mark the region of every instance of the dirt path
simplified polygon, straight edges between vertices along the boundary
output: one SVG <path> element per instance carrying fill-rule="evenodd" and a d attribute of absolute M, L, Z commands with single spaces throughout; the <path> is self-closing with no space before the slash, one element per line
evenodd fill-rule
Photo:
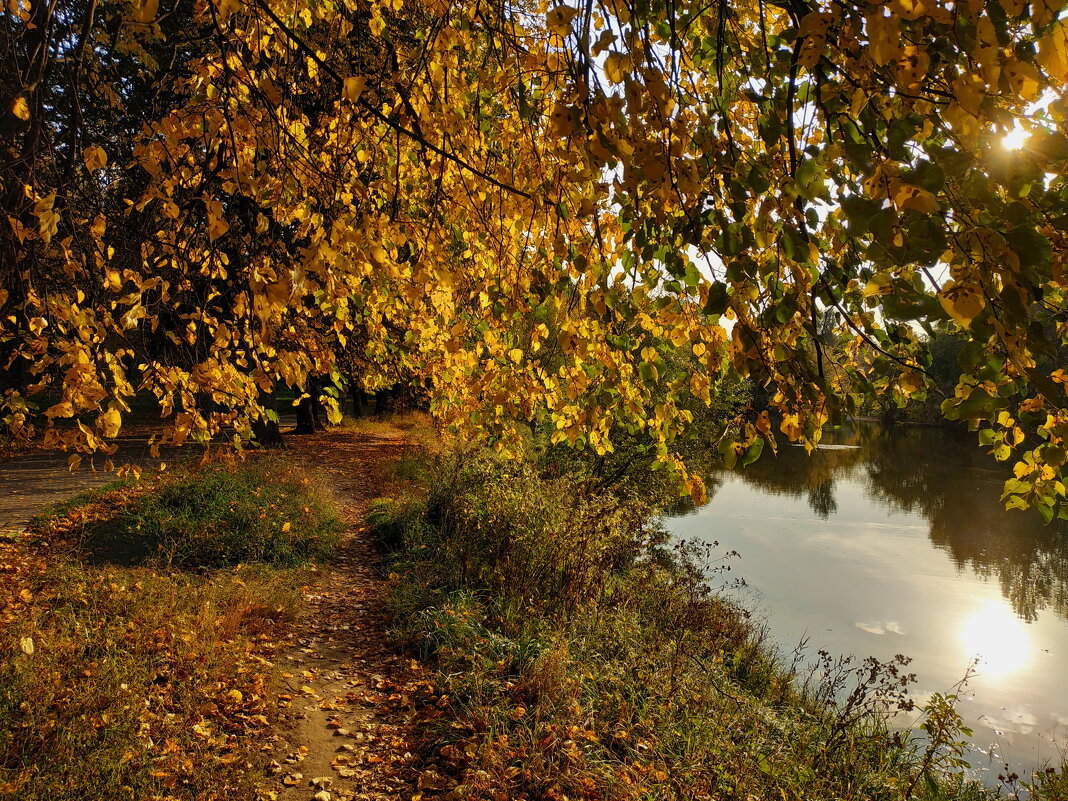
<path fill-rule="evenodd" d="M 377 558 L 361 531 L 369 501 L 389 490 L 390 465 L 403 455 L 406 445 L 400 431 L 378 434 L 334 432 L 312 436 L 286 438 L 290 455 L 329 480 L 337 494 L 349 529 L 339 559 L 323 569 L 317 581 L 306 590 L 309 609 L 296 625 L 291 646 L 281 659 L 289 687 L 279 699 L 283 718 L 291 727 L 282 733 L 270 771 L 276 777 L 278 800 L 314 799 L 321 801 L 410 798 L 417 793 L 421 774 L 415 762 L 403 689 L 418 680 L 419 668 L 387 649 L 381 607 L 382 581 L 372 570 Z"/>
<path fill-rule="evenodd" d="M 417 765 L 410 721 L 414 716 L 409 691 L 423 679 L 420 667 L 387 648 L 381 601 L 384 582 L 373 569 L 378 557 L 362 532 L 369 501 L 389 492 L 393 465 L 409 447 L 401 431 L 382 424 L 367 432 L 330 431 L 310 436 L 286 436 L 287 456 L 327 482 L 339 501 L 347 531 L 338 558 L 320 571 L 305 592 L 308 605 L 279 660 L 286 683 L 278 700 L 282 728 L 277 734 L 264 800 L 342 801 L 422 798 L 443 787 L 442 777 Z M 93 472 L 85 467 L 69 473 L 65 453 L 30 452 L 0 461 L 0 539 L 21 534 L 31 518 L 76 493 L 114 480 L 114 473 Z M 122 442 L 122 461 L 148 465 L 151 461 L 142 440 Z"/>

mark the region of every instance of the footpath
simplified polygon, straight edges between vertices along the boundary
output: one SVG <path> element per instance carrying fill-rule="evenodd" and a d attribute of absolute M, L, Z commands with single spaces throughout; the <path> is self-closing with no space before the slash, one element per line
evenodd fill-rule
<path fill-rule="evenodd" d="M 415 709 L 408 692 L 425 680 L 419 664 L 389 649 L 382 606 L 384 580 L 375 569 L 378 556 L 366 535 L 365 518 L 371 500 L 389 492 L 395 464 L 409 447 L 400 429 L 378 423 L 367 430 L 335 430 L 304 436 L 287 435 L 285 455 L 297 469 L 305 468 L 328 488 L 340 507 L 345 533 L 336 559 L 314 571 L 312 580 L 304 589 L 305 607 L 274 660 L 283 677 L 275 700 L 277 725 L 263 733 L 262 749 L 270 758 L 259 796 L 262 801 L 342 801 L 421 798 L 430 787 L 416 757 Z M 80 492 L 104 485 L 114 479 L 114 473 L 95 472 L 85 465 L 70 473 L 64 453 L 32 451 L 0 458 L 0 565 L 7 583 L 17 583 L 24 573 L 22 533 L 33 517 Z M 114 458 L 116 464 L 133 463 L 154 470 L 146 448 L 131 438 Z"/>

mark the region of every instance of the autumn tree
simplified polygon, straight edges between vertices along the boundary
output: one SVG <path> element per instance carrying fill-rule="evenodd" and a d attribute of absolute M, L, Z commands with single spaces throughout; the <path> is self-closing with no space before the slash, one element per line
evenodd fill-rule
<path fill-rule="evenodd" d="M 864 394 L 922 397 L 929 382 L 923 332 L 948 321 L 965 339 L 955 394 L 941 406 L 945 417 L 970 420 L 996 457 L 1016 465 L 1005 490 L 1010 506 L 1035 505 L 1047 518 L 1060 510 L 1067 416 L 1063 372 L 1053 357 L 1065 339 L 1064 246 L 1068 31 L 1059 2 L 896 0 L 888 3 L 720 2 L 596 0 L 570 5 L 384 0 L 380 2 L 81 0 L 58 5 L 12 0 L 3 14 L 2 306 L 3 416 L 7 432 L 81 452 L 108 447 L 135 391 L 153 392 L 173 421 L 166 440 L 250 435 L 266 391 L 336 374 L 339 354 L 356 342 L 372 388 L 386 369 L 428 387 L 433 411 L 459 435 L 486 438 L 503 451 L 517 452 L 531 420 L 547 421 L 557 442 L 609 453 L 618 433 L 642 438 L 700 494 L 676 447 L 695 401 L 707 403 L 722 375 L 747 376 L 766 391 L 777 414 L 725 421 L 717 441 L 727 462 L 775 448 L 778 434 L 812 446 L 822 425 L 854 410 Z M 660 369 L 684 356 L 694 367 L 664 383 Z"/>

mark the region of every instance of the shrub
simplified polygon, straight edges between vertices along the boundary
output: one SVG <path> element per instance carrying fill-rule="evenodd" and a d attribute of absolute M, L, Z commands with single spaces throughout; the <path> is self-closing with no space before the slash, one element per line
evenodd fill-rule
<path fill-rule="evenodd" d="M 277 459 L 254 458 L 237 466 L 209 465 L 164 479 L 148 491 L 139 492 L 103 519 L 88 523 L 82 533 L 83 542 L 96 560 L 129 562 L 186 568 L 206 568 L 257 562 L 288 566 L 327 557 L 336 545 L 341 526 L 335 504 L 304 475 L 294 472 Z"/>
<path fill-rule="evenodd" d="M 942 755 L 955 746 L 959 720 L 941 708 L 932 711 L 934 741 L 922 744 L 889 728 L 884 714 L 909 681 L 900 664 L 823 660 L 809 670 L 779 657 L 744 611 L 712 591 L 705 577 L 720 555 L 685 547 L 670 549 L 649 502 L 620 484 L 611 494 L 592 481 L 541 473 L 533 467 L 483 457 L 442 459 L 422 498 L 376 505 L 370 520 L 393 573 L 389 602 L 396 635 L 413 640 L 437 665 L 439 700 L 425 722 L 432 752 L 445 760 L 455 779 L 452 797 L 525 799 L 878 798 L 979 798 L 982 794 Z"/>

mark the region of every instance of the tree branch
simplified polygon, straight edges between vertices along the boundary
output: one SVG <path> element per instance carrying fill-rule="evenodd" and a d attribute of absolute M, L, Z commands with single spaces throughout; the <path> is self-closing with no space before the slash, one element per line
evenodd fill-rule
<path fill-rule="evenodd" d="M 528 199 L 533 199 L 531 194 L 496 179 L 480 169 L 427 140 L 421 133 L 409 129 L 398 122 L 388 117 L 362 97 L 356 103 L 378 120 L 387 125 L 423 147 L 452 162 L 462 169 L 507 192 Z M 297 48 L 314 61 L 328 75 L 336 81 L 340 88 L 344 88 L 344 78 L 322 59 L 314 49 L 306 43 L 274 13 L 264 0 L 255 0 L 255 4 L 266 14 L 293 43 Z"/>

